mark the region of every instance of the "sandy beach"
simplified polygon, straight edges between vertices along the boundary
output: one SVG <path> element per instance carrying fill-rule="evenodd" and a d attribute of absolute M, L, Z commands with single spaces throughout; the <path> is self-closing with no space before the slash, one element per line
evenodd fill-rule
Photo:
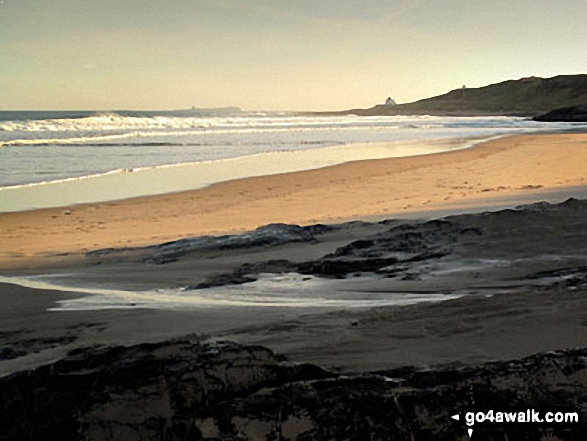
<path fill-rule="evenodd" d="M 563 275 L 535 283 L 523 278 L 535 272 L 583 267 L 581 210 L 560 214 L 535 214 L 541 222 L 502 217 L 458 217 L 453 222 L 486 231 L 481 239 L 456 247 L 445 242 L 449 255 L 436 259 L 439 243 L 423 250 L 392 254 L 394 258 L 425 262 L 400 264 L 400 278 L 394 272 L 381 279 L 336 280 L 306 268 L 312 260 L 319 262 L 351 243 L 390 233 L 389 228 L 429 228 L 408 219 L 429 219 L 457 213 L 474 213 L 547 200 L 554 203 L 586 194 L 587 134 L 516 136 L 486 143 L 466 150 L 408 158 L 354 162 L 318 170 L 225 182 L 202 190 L 73 207 L 0 214 L 1 268 L 4 275 L 54 275 L 74 285 L 139 291 L 241 283 L 241 277 L 257 278 L 256 273 L 304 272 L 318 276 L 314 282 L 294 282 L 289 292 L 307 292 L 307 308 L 267 307 L 258 304 L 200 309 L 172 310 L 144 309 L 140 300 L 127 300 L 132 309 L 85 311 L 46 311 L 58 300 L 83 298 L 86 294 L 2 285 L 4 312 L 1 331 L 6 343 L 26 337 L 33 339 L 72 337 L 67 345 L 41 343 L 37 352 L 4 363 L 5 371 L 41 361 L 78 346 L 163 339 L 193 333 L 264 344 L 299 359 L 347 369 L 370 369 L 409 364 L 469 363 L 530 354 L 537 351 L 579 345 L 586 337 L 581 296 L 559 287 L 559 303 L 552 303 L 553 291 L 544 288 L 560 282 Z M 221 243 L 210 248 L 176 249 L 173 242 L 167 248 L 147 246 L 205 234 L 238 233 L 276 222 L 306 225 L 338 222 L 339 226 L 294 237 L 279 243 L 225 249 Z M 478 295 L 436 303 L 394 307 L 346 309 L 346 297 L 389 304 L 383 293 Z M 229 292 L 234 299 L 251 292 L 272 294 L 270 285 L 243 284 L 243 291 Z M 310 301 L 327 293 L 343 306 L 326 308 Z M 396 218 L 386 223 L 341 223 L 350 219 Z M 442 243 L 457 234 L 445 230 L 439 237 Z M 336 334 L 340 344 L 330 352 Z M 525 296 L 538 290 L 534 295 L 530 304 Z M 444 328 L 440 339 L 433 334 Z M 484 318 L 483 310 L 493 311 Z"/>
<path fill-rule="evenodd" d="M 481 211 L 539 201 L 559 202 L 569 197 L 586 195 L 587 134 L 556 134 L 507 137 L 464 150 L 429 155 L 381 160 L 357 161 L 315 170 L 243 179 L 216 184 L 201 190 L 70 207 L 0 214 L 0 269 L 5 274 L 22 269 L 51 264 L 101 248 L 143 246 L 187 237 L 248 231 L 269 223 L 307 224 L 336 222 L 353 219 L 436 217 L 451 213 Z"/>
<path fill-rule="evenodd" d="M 393 398 L 400 392 L 415 397 L 415 413 L 425 426 L 432 420 L 447 433 L 465 433 L 450 425 L 445 402 L 440 400 L 434 418 L 419 403 L 432 390 L 418 376 L 429 375 L 441 397 L 450 382 L 455 399 L 466 406 L 470 384 L 494 381 L 496 397 L 528 387 L 526 370 L 546 383 L 538 387 L 578 402 L 583 395 L 564 392 L 583 371 L 581 349 L 587 340 L 587 168 L 587 134 L 517 135 L 464 150 L 416 157 L 353 162 L 317 170 L 223 182 L 201 190 L 64 208 L 0 214 L 0 304 L 0 381 L 11 385 L 3 390 L 15 415 L 38 399 L 28 374 L 41 386 L 53 384 L 49 397 L 64 397 L 60 381 L 80 381 L 90 391 L 97 380 L 116 381 L 114 398 L 104 401 L 72 388 L 73 411 L 64 402 L 59 408 L 75 420 L 61 424 L 68 431 L 83 423 L 93 439 L 111 439 L 104 432 L 139 440 L 147 418 L 168 418 L 167 403 L 180 410 L 184 399 L 171 398 L 166 383 L 187 390 L 191 377 L 196 388 L 209 383 L 239 387 L 254 379 L 263 392 L 277 369 L 299 373 L 302 379 L 327 377 L 324 384 L 351 400 L 369 390 L 385 395 L 389 384 Z M 259 421 L 250 413 L 232 420 L 231 429 L 259 441 L 273 430 L 264 413 Z M 293 411 L 286 426 L 291 440 L 314 425 L 313 420 Z M 213 418 L 193 420 L 198 433 L 218 436 L 222 412 L 212 411 Z M 290 379 L 286 373 L 284 388 L 321 384 Z M 252 392 L 252 409 L 259 409 L 265 393 Z M 162 374 L 155 359 L 172 366 Z M 545 401 L 531 394 L 523 398 L 529 403 Z M 566 365 L 580 371 L 570 378 Z M 139 412 L 120 412 L 138 406 Z"/>

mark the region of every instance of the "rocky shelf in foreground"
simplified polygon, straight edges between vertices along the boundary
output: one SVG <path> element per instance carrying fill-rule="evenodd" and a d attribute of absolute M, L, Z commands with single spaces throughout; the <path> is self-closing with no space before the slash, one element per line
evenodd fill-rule
<path fill-rule="evenodd" d="M 178 341 L 123 347 L 76 350 L 63 359 L 35 370 L 16 373 L 0 379 L 0 440 L 220 440 L 336 440 L 453 441 L 469 439 L 464 421 L 454 421 L 451 416 L 474 404 L 483 408 L 573 406 L 584 412 L 587 407 L 587 348 L 538 354 L 518 361 L 488 363 L 482 366 L 423 370 L 408 368 L 350 375 L 340 375 L 313 365 L 289 363 L 266 348 L 226 342 L 203 343 L 187 338 Z M 587 426 L 577 425 L 555 429 L 554 437 L 544 438 L 548 426 L 492 429 L 475 428 L 475 440 L 584 440 Z"/>

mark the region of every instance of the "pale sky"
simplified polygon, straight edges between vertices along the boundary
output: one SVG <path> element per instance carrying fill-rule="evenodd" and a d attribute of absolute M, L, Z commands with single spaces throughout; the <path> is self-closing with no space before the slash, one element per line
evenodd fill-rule
<path fill-rule="evenodd" d="M 391 96 L 398 102 L 407 102 L 444 93 L 464 85 L 475 87 L 531 75 L 546 77 L 562 74 L 587 73 L 587 0 L 157 0 L 0 0 L 0 109 L 171 109 L 195 107 L 236 106 L 253 110 L 337 110 L 373 106 Z"/>

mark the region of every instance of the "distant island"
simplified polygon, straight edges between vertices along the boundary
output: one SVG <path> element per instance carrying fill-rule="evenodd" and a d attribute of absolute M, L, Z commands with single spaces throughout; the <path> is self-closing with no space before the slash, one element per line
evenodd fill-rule
<path fill-rule="evenodd" d="M 382 104 L 366 109 L 354 109 L 338 112 L 328 112 L 332 114 L 352 114 L 364 116 L 387 115 L 414 115 L 465 116 L 500 115 L 536 117 L 556 109 L 571 108 L 566 112 L 556 113 L 546 120 L 553 121 L 559 115 L 570 120 L 569 112 L 576 108 L 584 110 L 587 105 L 587 74 L 579 75 L 561 75 L 550 78 L 528 77 L 516 80 L 510 80 L 478 88 L 468 88 L 464 86 L 442 95 L 410 103 L 393 105 Z M 575 112 L 574 121 L 586 120 L 585 112 Z"/>
<path fill-rule="evenodd" d="M 238 107 L 225 107 L 199 108 L 194 106 L 186 109 L 164 110 L 116 110 L 115 113 L 121 116 L 134 117 L 155 117 L 160 116 L 183 117 L 196 117 L 219 116 L 223 116 L 242 113 L 242 110 Z"/>
<path fill-rule="evenodd" d="M 193 106 L 188 109 L 180 109 L 169 111 L 178 114 L 182 114 L 203 113 L 201 112 L 210 113 L 238 113 L 242 111 L 241 108 L 232 106 L 232 107 L 227 106 L 223 107 L 200 108 Z"/>

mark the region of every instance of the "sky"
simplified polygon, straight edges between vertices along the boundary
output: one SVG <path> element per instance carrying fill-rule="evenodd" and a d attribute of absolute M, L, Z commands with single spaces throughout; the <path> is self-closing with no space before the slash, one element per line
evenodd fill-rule
<path fill-rule="evenodd" d="M 252 110 L 338 110 L 369 107 L 384 102 L 388 95 L 401 104 L 441 94 L 462 86 L 475 87 L 527 76 L 551 77 L 560 74 L 587 73 L 587 4 L 586 0 L 167 0 L 0 0 L 0 110 L 46 109 L 171 109 L 234 106 Z"/>

